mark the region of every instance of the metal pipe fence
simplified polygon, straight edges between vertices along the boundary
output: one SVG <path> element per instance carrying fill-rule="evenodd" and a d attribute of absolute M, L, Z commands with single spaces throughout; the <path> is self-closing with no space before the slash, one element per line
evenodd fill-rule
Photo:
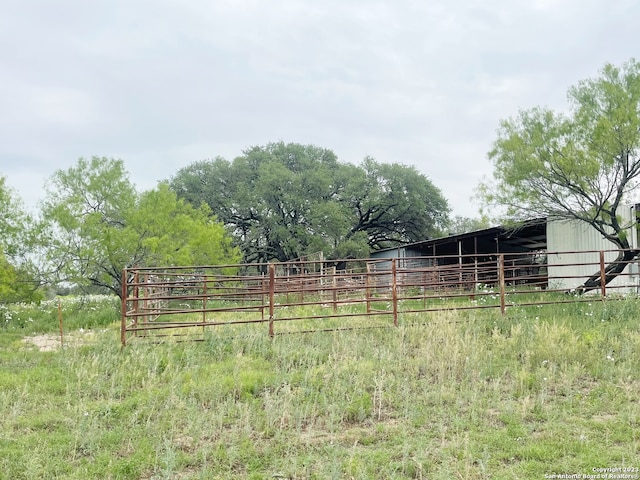
<path fill-rule="evenodd" d="M 271 336 L 284 332 L 344 328 L 357 324 L 363 326 L 398 325 L 407 315 L 451 310 L 495 309 L 504 314 L 509 307 L 593 301 L 595 295 L 603 300 L 636 295 L 640 289 L 638 260 L 628 263 L 623 272 L 607 285 L 604 281 L 606 265 L 614 263 L 619 251 L 583 251 L 579 252 L 528 253 L 389 258 L 330 261 L 317 260 L 283 263 L 151 268 L 131 268 L 123 270 L 122 295 L 121 342 L 124 346 L 134 337 L 169 335 L 174 331 L 200 332 L 212 327 L 264 324 L 266 333 Z M 572 294 L 585 280 L 597 273 L 602 281 L 599 287 L 581 295 Z"/>

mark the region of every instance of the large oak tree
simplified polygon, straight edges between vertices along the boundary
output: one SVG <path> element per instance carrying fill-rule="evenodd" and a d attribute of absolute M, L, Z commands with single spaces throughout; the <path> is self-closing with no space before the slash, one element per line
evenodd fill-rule
<path fill-rule="evenodd" d="M 195 205 L 206 204 L 231 231 L 248 262 L 286 261 L 321 251 L 329 258 L 365 257 L 373 250 L 421 240 L 439 233 L 447 223 L 449 208 L 446 200 L 429 179 L 414 168 L 398 164 L 382 164 L 368 157 L 359 166 L 340 162 L 331 150 L 313 146 L 279 142 L 250 148 L 231 162 L 221 158 L 197 162 L 177 172 L 169 184 L 180 196 Z"/>
<path fill-rule="evenodd" d="M 640 169 L 640 63 L 631 59 L 619 67 L 609 64 L 605 65 L 598 77 L 583 80 L 568 91 L 570 110 L 566 114 L 540 108 L 521 111 L 517 117 L 502 122 L 497 139 L 489 156 L 494 166 L 493 181 L 481 185 L 481 195 L 487 203 L 506 207 L 508 215 L 514 218 L 545 216 L 552 219 L 578 220 L 590 225 L 620 250 L 617 259 L 606 267 L 606 282 L 614 279 L 639 252 L 630 246 L 627 230 L 636 225 L 623 222 L 618 212 L 625 203 L 634 201 Z M 596 273 L 584 283 L 580 291 L 596 288 L 600 285 L 600 274 Z"/>

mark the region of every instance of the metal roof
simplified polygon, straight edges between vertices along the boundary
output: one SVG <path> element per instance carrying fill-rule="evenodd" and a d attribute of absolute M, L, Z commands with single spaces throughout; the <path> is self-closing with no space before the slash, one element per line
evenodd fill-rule
<path fill-rule="evenodd" d="M 511 253 L 527 252 L 546 249 L 547 245 L 546 227 L 547 223 L 546 218 L 539 218 L 530 220 L 517 226 L 499 226 L 490 228 L 411 243 L 392 248 L 379 250 L 371 253 L 371 257 L 388 256 L 390 252 L 403 249 L 407 252 L 411 252 L 412 256 L 438 256 L 466 254 L 475 255 L 480 254 Z"/>

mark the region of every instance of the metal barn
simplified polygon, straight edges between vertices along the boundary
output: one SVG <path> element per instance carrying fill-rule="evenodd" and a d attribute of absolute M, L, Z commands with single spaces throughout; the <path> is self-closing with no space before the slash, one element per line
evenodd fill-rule
<path fill-rule="evenodd" d="M 547 222 L 547 233 L 548 269 L 550 282 L 555 283 L 554 287 L 560 288 L 573 289 L 583 284 L 585 280 L 594 274 L 594 265 L 598 265 L 600 252 L 604 250 L 604 261 L 608 263 L 616 259 L 617 253 L 615 252 L 616 246 L 601 236 L 594 228 L 580 221 L 561 221 L 555 220 Z M 627 235 L 631 249 L 638 248 L 638 228 L 636 221 L 639 206 L 635 205 L 621 210 L 619 215 L 622 222 L 628 224 Z M 629 292 L 629 285 L 639 285 L 639 266 L 637 261 L 628 266 L 625 270 L 625 275 L 614 279 L 609 286 L 623 288 Z"/>
<path fill-rule="evenodd" d="M 540 275 L 539 265 L 545 263 L 547 275 L 545 281 L 553 288 L 575 289 L 598 270 L 600 251 L 604 251 L 605 263 L 616 259 L 615 245 L 603 238 L 596 230 L 582 222 L 539 218 L 530 221 L 516 228 L 500 226 L 466 233 L 417 242 L 398 247 L 372 252 L 371 258 L 381 260 L 388 258 L 402 259 L 407 267 L 423 268 L 450 266 L 463 266 L 476 262 L 480 263 L 495 261 L 497 254 L 508 254 L 511 263 L 509 271 L 515 276 L 522 277 L 529 273 L 539 281 Z M 639 212 L 640 205 L 624 208 L 620 219 L 629 225 L 628 236 L 631 248 L 638 248 L 638 230 L 635 220 Z M 640 286 L 640 267 L 637 261 L 626 267 L 624 277 L 613 280 L 610 286 L 628 289 L 630 284 Z M 474 282 L 482 283 L 482 276 L 475 275 Z M 386 268 L 383 261 L 378 268 Z M 633 287 L 634 292 L 639 288 Z"/>

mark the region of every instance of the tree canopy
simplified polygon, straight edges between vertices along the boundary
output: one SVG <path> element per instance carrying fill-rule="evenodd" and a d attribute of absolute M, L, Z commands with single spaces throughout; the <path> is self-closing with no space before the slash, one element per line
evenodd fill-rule
<path fill-rule="evenodd" d="M 122 161 L 108 158 L 94 157 L 89 160 L 81 158 L 74 167 L 56 172 L 50 179 L 42 209 L 41 239 L 52 278 L 59 282 L 66 282 L 80 286 L 104 289 L 120 295 L 123 268 L 134 266 L 219 264 L 238 262 L 239 252 L 231 246 L 231 239 L 206 206 L 196 208 L 178 197 L 167 185 L 162 183 L 155 189 L 139 194 L 130 181 Z"/>
<path fill-rule="evenodd" d="M 494 166 L 493 181 L 481 184 L 480 195 L 487 204 L 506 207 L 507 214 L 513 218 L 540 216 L 559 219 L 578 220 L 589 224 L 622 251 L 617 261 L 607 267 L 607 280 L 615 277 L 638 252 L 631 250 L 626 231 L 630 226 L 622 221 L 618 213 L 624 202 L 632 202 L 640 169 L 640 64 L 633 59 L 618 67 L 607 63 L 597 77 L 581 81 L 567 92 L 571 110 L 566 114 L 539 107 L 521 111 L 517 117 L 503 121 L 498 132 L 498 138 L 489 154 Z M 596 275 L 585 284 L 585 289 L 599 285 Z"/>
<path fill-rule="evenodd" d="M 32 219 L 25 211 L 21 202 L 13 190 L 8 187 L 4 176 L 0 176 L 0 302 L 37 300 L 41 297 L 40 286 L 40 281 L 34 267 L 33 263 L 29 257 L 29 250 L 32 243 L 32 238 L 29 234 Z"/>
<path fill-rule="evenodd" d="M 439 233 L 447 224 L 449 208 L 446 200 L 429 179 L 414 168 L 398 164 L 381 164 L 368 157 L 359 165 L 341 163 L 331 150 L 309 145 L 278 143 L 250 148 L 231 162 L 220 157 L 195 163 L 178 171 L 169 183 L 178 195 L 194 205 L 206 204 L 230 230 L 248 262 L 277 260 L 286 261 L 320 251 L 333 258 L 362 258 L 368 256 L 369 251 L 425 239 Z"/>

